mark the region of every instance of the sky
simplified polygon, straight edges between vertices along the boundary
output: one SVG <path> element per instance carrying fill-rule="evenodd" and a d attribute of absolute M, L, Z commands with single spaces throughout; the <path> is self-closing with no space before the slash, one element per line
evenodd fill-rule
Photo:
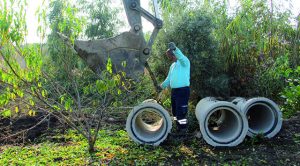
<path fill-rule="evenodd" d="M 28 30 L 28 34 L 26 38 L 27 43 L 39 43 L 40 39 L 37 33 L 38 21 L 38 19 L 35 13 L 38 8 L 38 6 L 40 6 L 42 2 L 41 0 L 27 0 L 28 4 L 28 7 L 26 11 L 26 19 Z M 291 7 L 292 9 L 293 15 L 296 16 L 300 13 L 300 0 L 289 0 L 292 2 L 288 4 L 287 0 L 274 0 L 274 2 L 279 3 L 280 7 L 284 8 Z M 149 22 L 144 19 L 143 18 L 143 22 L 144 32 L 152 31 L 153 27 Z M 149 8 L 149 1 L 151 0 L 141 0 L 141 6 L 148 11 L 150 11 Z M 229 0 L 230 8 L 234 9 L 238 6 L 236 2 L 238 0 Z M 121 3 L 120 0 L 112 0 L 113 3 L 117 5 Z M 125 29 L 121 29 L 120 31 L 125 31 L 130 28 L 126 27 Z M 123 14 L 125 17 L 122 18 L 126 18 L 125 13 L 123 10 L 122 16 Z"/>

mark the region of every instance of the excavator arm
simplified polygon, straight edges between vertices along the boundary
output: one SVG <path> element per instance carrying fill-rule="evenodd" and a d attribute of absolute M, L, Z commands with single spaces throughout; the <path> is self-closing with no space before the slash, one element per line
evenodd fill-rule
<path fill-rule="evenodd" d="M 123 4 L 125 9 L 128 21 L 131 27 L 131 32 L 141 33 L 143 36 L 141 17 L 143 17 L 150 22 L 151 22 L 154 28 L 151 35 L 149 40 L 144 49 L 143 47 L 143 53 L 146 57 L 151 53 L 151 49 L 155 39 L 159 31 L 163 26 L 163 22 L 160 17 L 159 10 L 159 8 L 157 0 L 152 0 L 154 9 L 155 15 L 153 15 L 141 7 L 140 2 L 140 0 L 123 0 Z M 155 87 L 158 87 L 158 84 L 156 78 L 151 69 L 147 61 L 147 58 L 145 61 L 145 59 L 141 61 L 144 62 L 144 66 L 148 71 Z"/>
<path fill-rule="evenodd" d="M 125 71 L 127 77 L 137 80 L 144 71 L 145 66 L 150 74 L 152 79 L 155 86 L 157 86 L 156 80 L 148 65 L 147 60 L 149 58 L 154 41 L 159 31 L 163 26 L 163 21 L 160 19 L 159 14 L 157 0 L 153 0 L 153 3 L 155 11 L 155 15 L 153 15 L 140 6 L 140 0 L 123 0 L 123 3 L 127 17 L 130 26 L 130 30 L 122 33 L 114 37 L 105 39 L 93 40 L 86 41 L 82 40 L 75 40 L 74 45 L 74 49 L 78 54 L 88 65 L 92 70 L 96 73 L 100 72 L 105 69 L 107 61 L 110 57 L 113 65 L 113 72 Z M 149 40 L 147 42 L 144 36 L 142 22 L 142 16 L 147 20 L 153 24 L 154 28 Z"/>
<path fill-rule="evenodd" d="M 142 30 L 142 26 L 141 17 L 143 17 L 150 22 L 151 22 L 154 27 L 154 29 L 148 42 L 146 46 L 143 50 L 143 54 L 149 55 L 150 53 L 151 48 L 158 33 L 161 28 L 162 28 L 163 24 L 162 20 L 160 18 L 159 14 L 159 10 L 157 2 L 157 0 L 152 0 L 154 7 L 155 12 L 155 16 L 150 13 L 144 9 L 140 6 L 140 0 L 123 0 L 123 2 L 127 17 L 129 23 L 131 27 L 131 32 L 139 33 L 143 33 Z"/>

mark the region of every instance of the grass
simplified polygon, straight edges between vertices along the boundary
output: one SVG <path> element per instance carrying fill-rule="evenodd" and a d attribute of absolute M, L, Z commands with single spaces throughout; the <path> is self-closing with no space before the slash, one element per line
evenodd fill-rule
<path fill-rule="evenodd" d="M 168 164 L 170 158 L 174 158 L 173 162 L 181 162 L 185 165 L 195 164 L 197 163 L 195 150 L 182 144 L 177 147 L 173 147 L 173 149 L 169 149 L 162 146 L 157 147 L 138 145 L 131 141 L 128 137 L 125 131 L 121 130 L 114 132 L 106 130 L 102 130 L 99 134 L 99 138 L 96 143 L 96 152 L 90 155 L 87 151 L 87 144 L 85 140 L 73 130 L 69 130 L 65 135 L 58 135 L 51 138 L 52 141 L 47 140 L 42 140 L 42 143 L 33 144 L 25 146 L 6 146 L 0 147 L 0 165 L 76 165 L 100 165 L 104 164 L 119 165 L 145 165 L 150 163 L 155 165 Z"/>
<path fill-rule="evenodd" d="M 210 165 L 217 165 L 218 161 L 218 157 L 222 156 L 211 150 L 209 146 L 205 147 L 201 146 L 199 142 L 202 142 L 194 138 L 184 142 L 176 140 L 168 141 L 169 142 L 157 147 L 136 144 L 127 135 L 126 131 L 122 130 L 113 131 L 107 130 L 101 130 L 99 133 L 99 137 L 95 145 L 96 151 L 90 155 L 87 151 L 87 144 L 83 137 L 78 134 L 73 130 L 69 130 L 64 134 L 60 134 L 49 137 L 49 136 L 37 141 L 36 143 L 23 146 L 4 146 L 0 147 L 0 165 L 18 165 L 22 166 L 45 165 L 109 165 L 188 165 L 199 165 L 199 163 Z"/>
<path fill-rule="evenodd" d="M 18 165 L 22 166 L 47 165 L 61 165 L 65 166 L 72 165 L 139 165 L 231 165 L 265 165 L 272 164 L 275 159 L 282 159 L 275 156 L 265 149 L 269 145 L 273 152 L 276 146 L 272 147 L 272 143 L 261 144 L 256 142 L 255 139 L 248 139 L 242 144 L 237 147 L 231 148 L 215 148 L 208 145 L 201 139 L 191 138 L 185 141 L 171 140 L 166 141 L 161 145 L 157 147 L 141 145 L 134 143 L 128 136 L 125 130 L 120 130 L 113 131 L 109 130 L 101 130 L 95 146 L 96 151 L 91 154 L 87 152 L 88 146 L 84 138 L 73 130 L 69 130 L 62 134 L 57 134 L 53 136 L 42 136 L 34 144 L 30 144 L 23 146 L 0 146 L 0 165 Z M 294 141 L 299 143 L 299 134 L 294 134 Z"/>
<path fill-rule="evenodd" d="M 298 144 L 300 144 L 300 133 L 296 133 L 298 134 L 294 134 L 294 142 Z"/>

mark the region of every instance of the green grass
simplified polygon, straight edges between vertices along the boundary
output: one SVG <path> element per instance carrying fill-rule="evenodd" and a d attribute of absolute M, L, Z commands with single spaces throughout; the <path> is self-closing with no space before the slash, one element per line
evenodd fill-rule
<path fill-rule="evenodd" d="M 114 132 L 103 130 L 99 132 L 99 138 L 96 143 L 96 152 L 92 154 L 87 153 L 87 144 L 83 137 L 82 137 L 72 130 L 70 130 L 65 134 L 52 137 L 52 142 L 46 139 L 41 143 L 24 146 L 6 146 L 0 147 L 0 165 L 26 165 L 30 166 L 35 165 L 97 165 L 101 164 L 122 165 L 144 165 L 149 164 L 160 165 L 175 162 L 181 163 L 185 165 L 197 164 L 197 156 L 195 149 L 188 147 L 183 144 L 178 144 L 178 146 L 161 146 L 157 147 L 138 145 L 131 141 L 128 137 L 126 132 L 122 130 Z M 61 141 L 54 141 L 59 140 Z"/>
<path fill-rule="evenodd" d="M 300 144 L 300 134 L 294 134 L 294 138 L 293 138 L 295 143 Z"/>
<path fill-rule="evenodd" d="M 196 138 L 191 138 L 185 141 L 173 140 L 166 141 L 161 145 L 156 147 L 136 144 L 127 135 L 126 131 L 122 130 L 113 131 L 107 130 L 101 130 L 95 146 L 96 151 L 91 154 L 87 152 L 88 146 L 86 140 L 80 135 L 73 130 L 69 130 L 64 134 L 58 134 L 54 136 L 42 136 L 34 144 L 30 144 L 23 146 L 4 146 L 0 147 L 0 165 L 16 165 L 20 166 L 49 165 L 68 166 L 79 165 L 251 165 L 259 163 L 264 164 L 270 162 L 269 159 L 257 153 L 262 153 L 259 151 L 252 151 L 253 148 L 260 148 L 260 144 L 256 145 L 251 140 L 246 141 L 244 145 L 240 145 L 236 148 L 215 148 L 203 143 L 203 141 Z M 299 136 L 295 134 L 295 140 L 299 141 Z M 250 150 L 246 150 L 250 147 Z"/>

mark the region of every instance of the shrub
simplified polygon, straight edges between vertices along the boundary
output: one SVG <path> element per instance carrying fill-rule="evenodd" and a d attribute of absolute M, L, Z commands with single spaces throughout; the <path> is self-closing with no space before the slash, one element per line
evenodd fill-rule
<path fill-rule="evenodd" d="M 265 60 L 265 61 L 258 66 L 255 72 L 254 76 L 252 80 L 252 85 L 247 88 L 248 91 L 246 93 L 250 96 L 262 96 L 267 97 L 279 102 L 281 100 L 280 95 L 279 93 L 283 90 L 286 85 L 284 79 L 288 77 L 287 69 L 289 69 L 289 60 L 288 55 L 284 56 L 278 57 L 274 62 L 272 58 L 269 58 Z"/>
<path fill-rule="evenodd" d="M 191 11 L 185 13 L 176 21 L 172 22 L 172 25 L 165 25 L 168 29 L 168 31 L 164 31 L 160 33 L 154 49 L 154 55 L 152 61 L 152 65 L 154 66 L 156 73 L 161 73 L 159 78 L 165 78 L 168 73 L 170 63 L 164 55 L 163 55 L 167 49 L 166 44 L 172 41 L 176 43 L 178 48 L 180 48 L 184 54 L 188 57 L 191 63 L 191 84 L 192 94 L 196 95 L 196 98 L 201 98 L 207 96 L 228 96 L 228 90 L 227 86 L 228 82 L 228 77 L 224 74 L 224 60 L 222 56 L 218 55 L 217 51 L 218 49 L 218 45 L 211 34 L 214 27 L 211 17 L 200 11 Z M 164 22 L 168 24 L 168 20 Z"/>
<path fill-rule="evenodd" d="M 288 118 L 293 115 L 298 111 L 300 110 L 300 66 L 297 67 L 297 68 L 293 70 L 291 69 L 287 69 L 286 72 L 287 76 L 288 79 L 286 80 L 288 84 L 284 89 L 281 94 L 285 101 L 284 106 L 283 104 L 282 109 L 284 117 Z"/>

